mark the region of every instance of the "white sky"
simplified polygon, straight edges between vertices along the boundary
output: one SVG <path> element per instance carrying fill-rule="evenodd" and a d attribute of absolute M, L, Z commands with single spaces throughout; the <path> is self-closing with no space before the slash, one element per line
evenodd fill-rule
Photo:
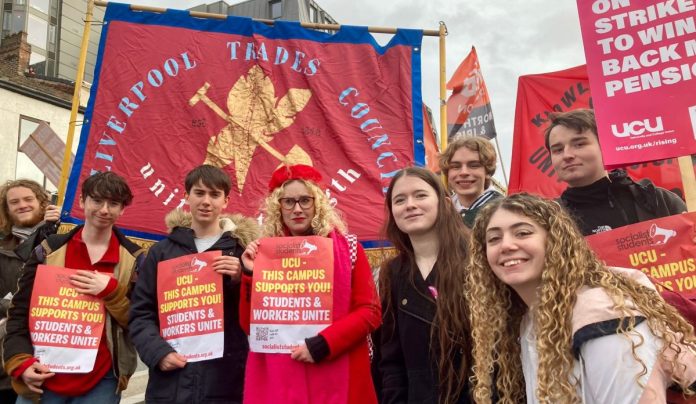
<path fill-rule="evenodd" d="M 561 70 L 585 63 L 576 2 L 571 0 L 555 1 L 539 0 L 314 0 L 339 23 L 351 25 L 381 26 L 426 29 L 438 29 L 438 21 L 445 21 L 449 34 L 446 40 L 447 80 L 468 53 L 472 45 L 476 47 L 485 82 L 488 88 L 504 165 L 509 176 L 509 171 L 518 76 Z M 438 37 L 424 37 L 422 59 L 423 100 L 435 112 L 435 118 L 439 121 Z M 196 0 L 120 0 L 136 4 L 183 9 L 214 1 Z M 500 168 L 495 176 L 502 182 Z M 378 38 L 379 43 L 385 43 L 388 39 Z"/>

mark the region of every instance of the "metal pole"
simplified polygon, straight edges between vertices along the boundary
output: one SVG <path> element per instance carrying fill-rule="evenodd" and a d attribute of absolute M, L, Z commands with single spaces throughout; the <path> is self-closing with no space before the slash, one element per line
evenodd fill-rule
<path fill-rule="evenodd" d="M 445 38 L 447 34 L 447 28 L 445 23 L 441 21 L 439 28 L 439 58 L 440 98 L 440 135 L 441 151 L 444 152 L 447 146 L 448 137 L 447 122 L 446 91 L 446 53 Z"/>
<path fill-rule="evenodd" d="M 505 167 L 502 158 L 501 150 L 499 144 L 498 140 L 498 136 L 496 135 L 495 139 L 495 143 L 498 155 L 498 160 L 500 164 L 503 174 L 505 182 L 505 186 L 507 190 L 508 185 L 509 187 L 508 179 Z"/>
<path fill-rule="evenodd" d="M 342 25 L 335 24 L 301 23 L 301 27 L 324 30 L 339 30 Z M 205 12 L 189 11 L 189 14 L 194 17 L 218 19 L 225 19 L 229 16 L 225 14 L 209 13 Z M 166 12 L 166 8 L 136 5 L 130 5 L 130 10 L 141 11 L 145 11 L 162 13 Z M 386 27 L 367 27 L 369 32 L 376 33 L 395 34 L 398 28 Z M 440 36 L 440 30 L 423 30 L 423 36 Z M 252 19 L 255 21 L 264 23 L 269 25 L 273 25 L 275 21 L 267 19 Z M 101 6 L 105 7 L 110 3 L 106 1 L 98 0 L 93 2 L 97 6 Z"/>
<path fill-rule="evenodd" d="M 696 177 L 694 173 L 693 164 L 691 156 L 687 155 L 678 158 L 684 192 L 684 195 L 688 211 L 691 212 L 696 211 Z"/>
<path fill-rule="evenodd" d="M 73 141 L 77 118 L 80 96 L 84 75 L 91 26 L 93 18 L 94 0 L 88 0 L 80 54 L 75 81 L 75 85 L 72 103 L 70 118 L 65 150 L 61 172 L 61 176 L 58 191 L 58 205 L 62 205 L 65 197 L 66 187 Z"/>

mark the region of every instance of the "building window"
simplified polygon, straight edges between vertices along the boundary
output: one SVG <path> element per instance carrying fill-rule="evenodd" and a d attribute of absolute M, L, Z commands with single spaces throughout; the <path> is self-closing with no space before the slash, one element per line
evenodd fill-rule
<path fill-rule="evenodd" d="M 53 1 L 51 2 L 50 11 L 50 16 L 52 19 L 56 19 L 58 15 L 58 1 Z"/>
<path fill-rule="evenodd" d="M 47 184 L 46 178 L 40 169 L 31 161 L 27 155 L 19 150 L 20 147 L 37 127 L 41 121 L 40 120 L 24 116 L 20 116 L 18 143 L 18 148 L 16 166 L 15 177 L 16 179 L 25 178 L 33 180 L 46 187 L 48 185 L 52 186 L 52 184 Z"/>
<path fill-rule="evenodd" d="M 45 14 L 48 14 L 49 10 L 49 0 L 30 0 L 30 6 L 34 9 Z"/>
<path fill-rule="evenodd" d="M 26 0 L 15 0 L 15 4 L 18 5 L 24 5 L 26 4 Z"/>
<path fill-rule="evenodd" d="M 282 1 L 280 0 L 275 0 L 277 1 L 272 1 L 269 3 L 270 7 L 270 14 L 272 19 L 277 19 L 281 17 L 282 15 Z"/>
<path fill-rule="evenodd" d="M 317 9 L 315 6 L 311 5 L 309 7 L 309 16 L 310 22 L 314 22 L 314 23 L 318 22 L 317 18 L 318 12 L 317 14 Z"/>
<path fill-rule="evenodd" d="M 10 11 L 5 11 L 3 14 L 3 25 L 2 30 L 3 28 L 3 33 L 7 32 L 8 35 L 12 27 L 12 12 Z"/>
<path fill-rule="evenodd" d="M 46 57 L 36 52 L 32 51 L 30 57 L 29 68 L 33 69 L 33 73 L 41 75 L 46 75 Z"/>
<path fill-rule="evenodd" d="M 51 59 L 49 59 L 47 60 L 46 69 L 46 76 L 53 77 L 57 76 L 56 75 L 55 66 L 55 60 Z"/>
<path fill-rule="evenodd" d="M 35 46 L 45 50 L 47 46 L 46 47 L 48 32 L 48 22 L 31 14 L 28 15 L 27 38 L 27 42 L 33 46 Z"/>
<path fill-rule="evenodd" d="M 26 30 L 25 25 L 25 13 L 22 11 L 13 11 L 11 34 Z"/>

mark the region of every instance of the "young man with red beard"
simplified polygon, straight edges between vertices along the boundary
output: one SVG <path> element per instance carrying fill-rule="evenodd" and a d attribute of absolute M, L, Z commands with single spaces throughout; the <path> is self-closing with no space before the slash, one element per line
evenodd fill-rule
<path fill-rule="evenodd" d="M 55 233 L 57 226 L 55 225 L 59 218 L 59 208 L 50 204 L 49 196 L 42 186 L 34 181 L 25 179 L 7 181 L 0 189 L 0 232 L 3 236 L 0 240 L 0 322 L 4 322 L 6 318 L 11 299 L 16 290 L 22 267 L 36 245 L 44 240 L 46 236 Z M 16 401 L 16 395 L 12 389 L 9 376 L 0 369 L 0 403 Z M 4 333 L 0 330 L 0 346 Z M 0 357 L 3 351 L 0 347 Z"/>
<path fill-rule="evenodd" d="M 495 172 L 497 156 L 495 150 L 489 140 L 479 137 L 464 137 L 457 138 L 449 144 L 440 157 L 440 167 L 447 180 L 447 184 L 452 193 L 452 201 L 467 227 L 471 228 L 478 212 L 485 204 L 503 196 L 498 192 L 489 188 L 491 184 L 491 179 Z"/>
<path fill-rule="evenodd" d="M 120 401 L 120 392 L 124 389 L 137 364 L 136 353 L 128 337 L 127 322 L 130 292 L 138 263 L 144 255 L 144 250 L 127 239 L 113 226 L 134 197 L 124 179 L 110 171 L 96 174 L 86 179 L 81 187 L 80 206 L 84 209 L 85 223 L 66 234 L 51 235 L 35 249 L 25 267 L 8 314 L 7 333 L 4 344 L 4 368 L 12 378 L 12 385 L 19 395 L 17 403 L 24 404 L 33 402 L 40 396 L 41 402 L 83 404 L 92 403 L 115 404 Z M 70 282 L 78 293 L 93 295 L 101 299 L 106 310 L 103 335 L 100 340 L 93 370 L 88 373 L 53 373 L 34 357 L 34 349 L 29 331 L 29 308 L 38 264 L 78 269 L 77 273 L 70 276 Z"/>

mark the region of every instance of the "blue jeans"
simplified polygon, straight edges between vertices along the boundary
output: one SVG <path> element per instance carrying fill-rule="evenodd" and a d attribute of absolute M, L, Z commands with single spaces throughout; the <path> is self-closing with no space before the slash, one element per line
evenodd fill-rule
<path fill-rule="evenodd" d="M 41 397 L 40 404 L 116 404 L 120 403 L 121 393 L 116 393 L 118 381 L 110 370 L 101 381 L 89 391 L 83 395 L 77 397 L 65 396 L 57 394 L 45 389 Z M 32 401 L 20 396 L 17 399 L 16 404 L 32 404 Z"/>

